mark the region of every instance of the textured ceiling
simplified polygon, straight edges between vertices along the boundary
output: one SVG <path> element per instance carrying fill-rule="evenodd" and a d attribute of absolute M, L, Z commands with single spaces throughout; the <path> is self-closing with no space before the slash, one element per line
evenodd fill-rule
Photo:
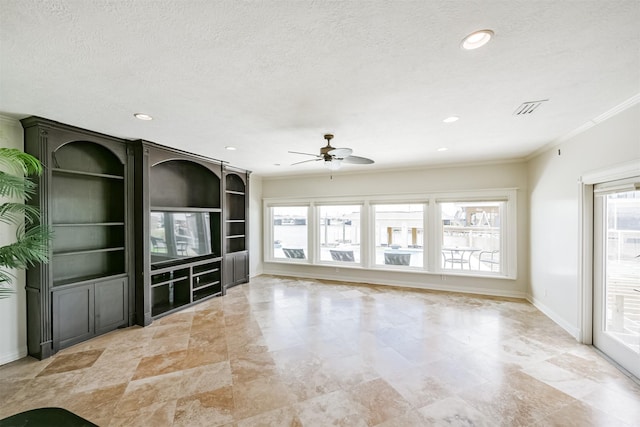
<path fill-rule="evenodd" d="M 486 1 L 264 1 L 260 2 L 222 1 L 81 0 L 73 1 L 0 0 L 0 114 L 18 118 L 36 115 L 120 137 L 147 140 L 220 159 L 263 175 L 322 172 L 322 161 L 289 166 L 307 158 L 286 151 L 318 152 L 326 132 L 335 133 L 334 146 L 352 148 L 355 155 L 374 158 L 376 165 L 347 165 L 343 170 L 428 166 L 448 163 L 521 159 L 640 93 L 640 1 Z M 464 51 L 458 46 L 465 35 L 486 27 L 496 32 L 492 42 L 476 51 Z M 549 99 L 534 113 L 525 117 L 512 115 L 522 102 Z M 146 123 L 132 117 L 135 112 L 149 113 L 155 120 Z M 448 125 L 441 121 L 452 114 L 461 119 Z M 234 152 L 223 149 L 230 144 L 238 148 Z"/>

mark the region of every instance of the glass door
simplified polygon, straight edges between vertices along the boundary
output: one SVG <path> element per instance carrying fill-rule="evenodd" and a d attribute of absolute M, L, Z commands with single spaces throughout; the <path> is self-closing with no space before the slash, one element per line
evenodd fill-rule
<path fill-rule="evenodd" d="M 593 336 L 594 345 L 635 376 L 640 378 L 640 190 L 640 176 L 631 179 L 595 185 L 594 190 L 594 308 Z"/>

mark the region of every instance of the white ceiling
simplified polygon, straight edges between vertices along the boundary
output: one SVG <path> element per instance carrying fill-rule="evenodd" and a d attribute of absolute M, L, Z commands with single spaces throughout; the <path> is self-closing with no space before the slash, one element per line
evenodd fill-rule
<path fill-rule="evenodd" d="M 361 170 L 524 158 L 640 93 L 640 1 L 605 0 L 583 1 L 433 1 L 244 1 L 83 0 L 0 0 L 0 114 L 18 118 L 35 115 L 120 137 L 147 140 L 220 159 L 263 175 L 322 172 L 322 161 L 289 166 L 307 158 L 287 151 L 319 152 L 325 132 L 335 133 L 334 146 L 353 148 L 354 154 L 375 159 L 376 165 L 347 165 L 344 170 Z M 493 41 L 479 50 L 465 51 L 458 47 L 463 36 L 485 27 L 496 32 Z M 548 99 L 535 113 L 525 117 L 512 115 L 521 102 Z M 149 113 L 155 120 L 146 123 L 132 117 L 135 112 Z M 441 121 L 452 114 L 461 119 L 449 125 Z M 238 148 L 234 152 L 223 149 L 230 144 Z"/>

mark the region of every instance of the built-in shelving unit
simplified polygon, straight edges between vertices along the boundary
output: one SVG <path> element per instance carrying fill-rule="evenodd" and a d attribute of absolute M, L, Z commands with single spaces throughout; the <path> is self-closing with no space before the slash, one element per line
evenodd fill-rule
<path fill-rule="evenodd" d="M 225 167 L 224 184 L 225 203 L 224 207 L 225 215 L 224 239 L 225 247 L 225 286 L 230 287 L 248 281 L 249 277 L 248 238 L 248 229 L 247 225 L 248 213 L 247 193 L 248 187 L 248 173 L 231 167 Z"/>
<path fill-rule="evenodd" d="M 27 270 L 27 334 L 29 354 L 40 359 L 48 357 L 59 350 L 117 328 L 137 324 L 147 326 L 156 318 L 169 314 L 203 300 L 225 294 L 226 287 L 248 281 L 248 237 L 247 218 L 248 172 L 226 166 L 220 161 L 144 141 L 128 141 L 36 117 L 21 120 L 25 131 L 25 151 L 39 159 L 46 171 L 37 179 L 37 194 L 28 202 L 41 209 L 41 223 L 53 230 L 54 237 L 49 249 L 49 263 L 32 266 Z"/>
<path fill-rule="evenodd" d="M 166 315 L 203 299 L 222 295 L 224 291 L 222 284 L 222 214 L 221 185 L 222 163 L 140 140 L 137 144 L 137 157 L 139 174 L 136 198 L 140 206 L 137 224 L 137 264 L 138 276 L 137 288 L 138 323 L 144 325 L 149 324 L 153 318 Z"/>
<path fill-rule="evenodd" d="M 25 151 L 37 157 L 45 167 L 46 172 L 40 177 L 38 198 L 30 201 L 42 211 L 42 222 L 51 228 L 54 236 L 50 248 L 50 263 L 31 269 L 27 272 L 29 335 L 29 352 L 36 357 L 44 358 L 63 348 L 91 337 L 131 323 L 133 311 L 130 288 L 131 255 L 130 246 L 132 217 L 128 200 L 131 188 L 128 173 L 129 155 L 125 141 L 35 117 L 23 120 L 25 131 Z"/>

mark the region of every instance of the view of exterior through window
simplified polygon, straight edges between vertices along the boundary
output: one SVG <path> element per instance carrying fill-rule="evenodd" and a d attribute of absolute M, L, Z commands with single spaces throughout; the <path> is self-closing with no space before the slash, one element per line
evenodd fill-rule
<path fill-rule="evenodd" d="M 308 206 L 287 206 L 285 207 L 272 207 L 273 229 L 273 257 L 277 259 L 287 258 L 292 259 L 308 259 L 308 231 L 307 227 L 308 219 Z"/>
<path fill-rule="evenodd" d="M 442 223 L 442 268 L 446 270 L 467 270 L 499 272 L 501 268 L 500 256 L 502 233 L 501 223 L 505 202 L 451 202 L 439 204 Z"/>
<path fill-rule="evenodd" d="M 360 219 L 361 205 L 338 205 L 336 206 L 320 206 L 319 210 L 320 232 L 320 261 L 351 262 L 359 263 L 361 254 L 360 247 Z"/>
<path fill-rule="evenodd" d="M 417 267 L 422 267 L 424 258 L 424 204 L 381 204 L 374 205 L 375 219 L 375 265 L 399 265 Z"/>
<path fill-rule="evenodd" d="M 605 330 L 636 353 L 640 353 L 640 283 L 638 279 L 640 275 L 640 191 L 629 191 L 606 195 L 606 225 L 606 321 Z"/>
<path fill-rule="evenodd" d="M 355 267 L 433 272 L 443 272 L 513 277 L 515 272 L 512 265 L 515 261 L 515 254 L 507 258 L 503 253 L 506 247 L 515 247 L 515 233 L 507 234 L 507 214 L 514 215 L 513 196 L 504 194 L 496 199 L 483 200 L 479 197 L 472 200 L 452 199 L 456 201 L 439 200 L 434 197 L 412 202 L 391 200 L 344 204 L 327 202 L 313 203 L 288 206 L 278 203 L 268 207 L 272 231 L 272 243 L 271 260 L 320 264 L 343 264 Z M 428 218 L 439 218 L 432 221 Z"/>

